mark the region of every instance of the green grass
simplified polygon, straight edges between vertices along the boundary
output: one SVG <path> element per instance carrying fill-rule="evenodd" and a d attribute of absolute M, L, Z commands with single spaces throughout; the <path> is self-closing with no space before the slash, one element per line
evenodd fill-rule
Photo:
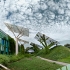
<path fill-rule="evenodd" d="M 9 64 L 7 63 L 10 62 L 10 58 L 6 55 L 4 55 L 0 54 L 0 63 L 4 65 L 5 65 Z"/>
<path fill-rule="evenodd" d="M 61 67 L 61 66 L 54 63 L 50 63 L 46 61 L 40 59 L 36 57 L 31 57 L 29 58 L 25 58 L 19 61 L 15 62 L 9 64 L 8 67 L 12 70 L 55 70 Z"/>
<path fill-rule="evenodd" d="M 53 60 L 57 60 L 58 62 L 58 60 L 66 58 L 70 56 L 69 52 L 70 54 L 70 49 L 67 48 L 62 46 L 59 46 L 51 50 L 49 54 L 45 54 L 44 51 L 44 49 L 39 52 L 38 55 L 45 58 Z"/>
<path fill-rule="evenodd" d="M 27 54 L 23 56 L 22 55 L 18 55 L 18 56 L 13 55 L 7 58 L 11 59 L 10 60 L 10 62 L 7 66 L 12 70 L 55 70 L 63 66 L 57 65 L 58 64 L 48 62 L 40 59 L 34 56 L 32 56 Z M 45 49 L 43 49 L 36 55 L 38 55 L 45 58 L 58 61 L 70 63 L 70 56 L 69 52 L 70 54 L 70 49 L 67 48 L 62 46 L 59 46 L 55 48 L 49 51 L 51 52 L 48 54 L 45 53 Z M 1 57 L 0 57 L 1 59 L 3 58 Z M 1 56 L 2 56 L 2 55 L 1 54 Z M 21 56 L 21 57 L 20 58 L 20 56 Z M 25 57 L 24 58 L 24 56 L 25 56 Z M 0 59 L 0 61 L 1 61 L 1 60 Z M 4 59 L 4 61 L 5 61 L 5 60 Z M 15 62 L 14 63 L 14 61 L 15 61 Z M 5 64 L 5 63 L 4 62 L 4 64 Z"/>
<path fill-rule="evenodd" d="M 70 55 L 69 57 L 58 60 L 62 62 L 70 63 Z"/>

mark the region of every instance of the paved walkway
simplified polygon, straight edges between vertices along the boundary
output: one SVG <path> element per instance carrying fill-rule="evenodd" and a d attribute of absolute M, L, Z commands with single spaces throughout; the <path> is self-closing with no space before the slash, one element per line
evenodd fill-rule
<path fill-rule="evenodd" d="M 69 64 L 70 63 L 65 63 L 57 61 L 50 60 L 45 58 L 43 58 L 39 56 L 36 57 L 46 61 L 58 64 L 63 65 L 65 66 Z"/>

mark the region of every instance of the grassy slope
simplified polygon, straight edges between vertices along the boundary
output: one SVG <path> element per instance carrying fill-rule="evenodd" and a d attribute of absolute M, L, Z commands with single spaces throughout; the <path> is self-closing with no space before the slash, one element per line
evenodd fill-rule
<path fill-rule="evenodd" d="M 11 70 L 55 70 L 61 67 L 61 66 L 54 63 L 49 63 L 40 59 L 36 57 L 32 57 L 30 58 L 25 58 L 17 62 L 11 63 L 9 64 L 9 68 L 11 68 Z"/>
<path fill-rule="evenodd" d="M 70 63 L 70 55 L 69 57 L 58 60 L 62 62 Z"/>
<path fill-rule="evenodd" d="M 55 60 L 59 60 L 69 57 L 70 56 L 69 52 L 70 54 L 70 50 L 68 48 L 61 46 L 59 46 L 51 50 L 49 54 L 44 54 L 44 49 L 39 52 L 38 55 L 48 59 Z"/>

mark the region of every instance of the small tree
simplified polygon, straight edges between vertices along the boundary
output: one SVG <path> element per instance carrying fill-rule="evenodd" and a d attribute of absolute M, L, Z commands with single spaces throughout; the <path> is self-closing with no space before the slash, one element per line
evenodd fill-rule
<path fill-rule="evenodd" d="M 28 51 L 30 48 L 31 47 L 27 47 L 25 51 L 27 54 L 28 52 Z"/>
<path fill-rule="evenodd" d="M 39 41 L 44 47 L 45 48 L 45 52 L 48 53 L 49 53 L 49 48 L 55 44 L 55 42 L 51 42 L 51 40 L 49 46 L 46 41 L 46 40 L 50 39 L 48 38 L 50 37 L 46 38 L 44 34 L 40 37 Z M 38 34 L 37 36 L 39 37 Z"/>
<path fill-rule="evenodd" d="M 40 49 L 39 49 L 37 45 L 33 43 L 29 44 L 33 46 L 32 48 L 36 54 L 37 53 L 38 53 Z"/>
<path fill-rule="evenodd" d="M 68 48 L 70 48 L 70 44 L 65 44 L 64 46 Z"/>
<path fill-rule="evenodd" d="M 15 53 L 15 40 L 9 36 L 8 35 L 9 47 L 9 51 L 12 55 L 13 54 Z"/>
<path fill-rule="evenodd" d="M 20 47 L 21 47 L 21 51 L 20 49 L 21 54 L 24 54 L 25 52 L 24 45 L 22 43 Z"/>

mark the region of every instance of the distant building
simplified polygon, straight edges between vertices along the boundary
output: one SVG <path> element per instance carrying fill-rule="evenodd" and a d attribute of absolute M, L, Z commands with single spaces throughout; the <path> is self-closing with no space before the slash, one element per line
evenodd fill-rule
<path fill-rule="evenodd" d="M 27 52 L 31 54 L 32 53 L 34 53 L 34 50 L 33 49 L 29 49 Z"/>
<path fill-rule="evenodd" d="M 8 36 L 5 32 L 0 29 L 0 54 L 8 54 L 9 52 L 9 45 Z"/>

